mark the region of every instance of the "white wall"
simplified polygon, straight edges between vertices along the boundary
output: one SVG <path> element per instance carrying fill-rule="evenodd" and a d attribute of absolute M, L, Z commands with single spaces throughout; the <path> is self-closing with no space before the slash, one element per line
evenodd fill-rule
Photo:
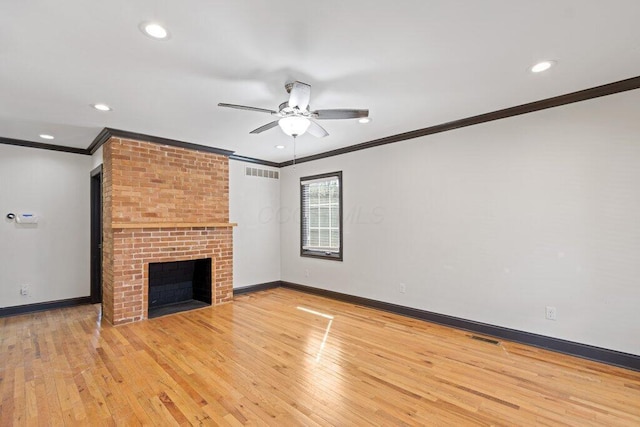
<path fill-rule="evenodd" d="M 6 307 L 86 296 L 90 295 L 90 205 L 89 201 L 91 157 L 82 155 L 5 145 L 0 145 L 0 307 Z M 5 218 L 8 212 L 34 212 L 40 216 L 40 222 L 35 226 L 19 225 Z M 21 284 L 29 284 L 30 296 L 20 296 Z"/>
<path fill-rule="evenodd" d="M 251 167 L 277 171 L 277 169 L 238 161 L 229 160 L 229 174 L 230 222 L 235 222 L 239 224 L 234 229 L 234 288 L 259 284 L 280 280 L 280 226 L 277 216 L 280 200 L 280 183 L 279 179 L 249 176 L 245 176 L 245 167 Z"/>
<path fill-rule="evenodd" d="M 281 224 L 282 280 L 520 330 L 640 355 L 640 155 L 640 89 L 593 100 L 316 161 L 281 169 L 281 211 L 296 213 Z M 343 174 L 344 204 L 344 262 L 303 258 L 299 254 L 299 177 L 342 170 Z M 557 321 L 545 320 L 545 306 L 557 307 Z M 406 293 L 399 293 L 400 283 L 406 284 Z"/>

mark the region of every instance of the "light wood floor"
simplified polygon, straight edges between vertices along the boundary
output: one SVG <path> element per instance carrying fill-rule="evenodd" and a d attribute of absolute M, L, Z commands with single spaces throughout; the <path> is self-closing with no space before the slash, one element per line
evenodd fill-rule
<path fill-rule="evenodd" d="M 470 339 L 465 332 L 284 289 L 276 289 L 235 298 L 233 303 L 116 327 L 100 324 L 99 306 L 86 306 L 0 319 L 0 425 L 217 425 L 445 425 L 640 425 L 640 372 L 629 371 L 508 342 L 495 345 Z"/>

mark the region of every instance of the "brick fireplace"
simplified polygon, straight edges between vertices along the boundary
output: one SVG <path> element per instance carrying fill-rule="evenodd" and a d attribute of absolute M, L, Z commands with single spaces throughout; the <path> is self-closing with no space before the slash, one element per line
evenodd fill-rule
<path fill-rule="evenodd" d="M 233 238 L 228 216 L 228 158 L 223 155 L 135 140 L 111 137 L 103 146 L 103 317 L 113 325 L 148 319 L 149 263 L 211 259 L 211 293 L 213 305 L 232 301 Z"/>

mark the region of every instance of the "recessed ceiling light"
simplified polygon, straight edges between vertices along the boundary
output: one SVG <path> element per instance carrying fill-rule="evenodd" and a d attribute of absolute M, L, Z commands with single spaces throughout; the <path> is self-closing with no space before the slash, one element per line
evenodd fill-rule
<path fill-rule="evenodd" d="M 363 118 L 358 119 L 359 123 L 365 124 L 370 122 L 372 120 L 368 117 L 363 117 Z"/>
<path fill-rule="evenodd" d="M 283 149 L 286 147 L 283 145 L 276 145 L 275 148 L 278 149 Z"/>
<path fill-rule="evenodd" d="M 547 70 L 550 68 L 554 65 L 555 65 L 555 61 L 550 60 L 547 60 L 539 62 L 530 68 L 530 71 L 534 73 L 539 73 Z"/>
<path fill-rule="evenodd" d="M 169 35 L 168 30 L 164 28 L 164 27 L 157 23 L 151 22 L 142 22 L 139 26 L 143 33 L 148 36 L 158 40 L 164 40 L 168 39 Z"/>
<path fill-rule="evenodd" d="M 40 134 L 39 137 L 43 139 L 52 140 L 54 139 L 54 136 L 47 134 Z"/>
<path fill-rule="evenodd" d="M 97 104 L 92 104 L 91 106 L 95 109 L 101 111 L 112 111 L 112 108 L 105 104 L 99 103 Z"/>

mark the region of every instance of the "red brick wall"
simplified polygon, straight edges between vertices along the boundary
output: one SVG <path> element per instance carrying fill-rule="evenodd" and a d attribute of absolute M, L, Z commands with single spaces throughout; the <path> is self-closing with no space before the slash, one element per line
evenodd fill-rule
<path fill-rule="evenodd" d="M 228 158 L 220 155 L 146 142 L 113 138 L 103 147 L 103 156 L 111 158 L 111 183 L 114 195 L 111 207 L 114 222 L 183 222 L 187 223 L 200 222 L 215 222 L 226 223 L 229 219 L 229 204 L 228 199 L 229 183 Z"/>
<path fill-rule="evenodd" d="M 228 223 L 228 158 L 224 156 L 140 141 L 113 138 L 103 145 L 103 206 L 104 211 L 103 266 L 103 317 L 114 325 L 147 318 L 148 302 L 148 262 L 179 261 L 212 257 L 212 292 L 214 305 L 231 301 L 233 281 L 232 227 L 175 227 L 181 223 Z M 116 228 L 113 224 L 140 224 L 139 228 Z M 144 227 L 151 223 L 168 223 L 166 227 Z"/>

